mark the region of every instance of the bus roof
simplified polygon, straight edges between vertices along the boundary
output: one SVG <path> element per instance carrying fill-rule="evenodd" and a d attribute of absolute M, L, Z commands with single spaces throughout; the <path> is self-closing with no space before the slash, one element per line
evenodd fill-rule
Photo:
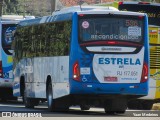
<path fill-rule="evenodd" d="M 20 21 L 24 19 L 23 16 L 17 15 L 2 15 L 1 20 L 0 19 L 1 24 L 18 24 L 19 22 Z"/>
<path fill-rule="evenodd" d="M 21 21 L 20 20 L 19 26 L 26 26 L 35 24 L 39 24 L 42 18 L 36 18 L 34 19 L 25 19 Z"/>
<path fill-rule="evenodd" d="M 60 11 L 56 11 L 51 14 L 54 15 L 63 14 L 61 13 L 65 14 L 63 13 L 72 13 L 70 12 L 74 13 L 72 12 L 84 11 L 88 11 L 95 10 L 93 11 L 98 10 L 109 10 L 120 11 L 118 9 L 110 6 L 80 6 L 82 7 L 78 6 L 72 6 L 74 7 L 69 7 L 61 9 Z"/>
<path fill-rule="evenodd" d="M 9 20 L 10 21 L 1 21 L 1 24 L 18 24 L 19 23 L 18 19 L 17 21 L 13 21 Z"/>
<path fill-rule="evenodd" d="M 132 12 L 124 11 L 120 11 L 117 9 L 113 7 L 109 7 L 93 6 L 87 6 L 89 7 L 85 6 L 86 7 L 82 6 L 84 7 L 82 8 L 86 10 L 78 10 L 78 8 L 80 6 L 72 6 L 74 7 L 66 8 L 61 11 L 54 12 L 52 16 L 46 16 L 39 18 L 28 20 L 24 20 L 19 23 L 19 26 L 26 26 L 36 24 L 51 22 L 56 21 L 71 20 L 72 18 L 73 13 L 76 12 L 78 13 L 76 14 L 111 14 L 128 15 L 133 15 L 142 16 L 146 15 L 144 13 Z M 76 8 L 77 10 L 73 10 L 72 8 Z M 68 12 L 67 10 L 68 8 Z"/>
<path fill-rule="evenodd" d="M 144 13 L 133 12 L 127 11 L 114 11 L 108 10 L 110 11 L 80 11 L 76 13 L 81 14 L 113 14 L 126 15 L 133 15 L 136 16 L 134 15 L 139 16 L 143 16 L 146 14 Z"/>

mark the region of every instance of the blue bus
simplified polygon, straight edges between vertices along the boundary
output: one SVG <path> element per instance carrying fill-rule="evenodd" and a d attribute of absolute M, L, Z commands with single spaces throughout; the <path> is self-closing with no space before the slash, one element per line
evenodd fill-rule
<path fill-rule="evenodd" d="M 12 55 L 13 50 L 11 50 L 11 44 L 13 40 L 13 36 L 17 25 L 19 21 L 23 19 L 23 16 L 15 15 L 2 15 L 0 23 L 0 100 L 5 101 L 9 99 L 15 99 L 17 98 L 13 97 L 13 91 L 12 87 L 13 83 L 13 72 L 12 68 L 13 64 Z"/>
<path fill-rule="evenodd" d="M 73 7 L 63 9 L 60 11 L 54 12 L 52 16 L 47 16 L 33 20 L 28 20 L 20 22 L 15 33 L 15 38 L 12 45 L 14 52 L 13 60 L 14 62 L 13 68 L 14 78 L 14 86 L 13 88 L 14 96 L 23 96 L 25 107 L 32 108 L 38 104 L 40 100 L 47 100 L 49 111 L 68 111 L 70 106 L 79 105 L 82 110 L 89 110 L 91 106 L 104 108 L 106 113 L 125 113 L 127 106 L 127 102 L 131 99 L 148 95 L 148 69 L 149 64 L 148 33 L 148 26 L 147 15 L 143 13 L 129 12 L 119 12 L 116 8 L 110 7 L 84 6 L 81 9 L 78 5 Z"/>

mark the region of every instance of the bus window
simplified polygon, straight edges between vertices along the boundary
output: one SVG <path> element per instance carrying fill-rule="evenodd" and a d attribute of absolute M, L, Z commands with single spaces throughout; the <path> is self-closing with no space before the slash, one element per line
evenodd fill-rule
<path fill-rule="evenodd" d="M 143 41 L 143 27 L 144 29 L 143 21 L 137 17 L 138 18 L 130 18 L 124 17 L 126 18 L 119 17 L 119 19 L 115 19 L 115 17 L 111 17 L 97 16 L 97 18 L 95 14 L 94 18 L 89 16 L 86 18 L 80 17 L 79 26 L 79 31 L 80 41 L 82 42 L 87 41 L 104 40 L 114 40 L 125 41 L 129 41 L 133 42 L 142 43 Z"/>

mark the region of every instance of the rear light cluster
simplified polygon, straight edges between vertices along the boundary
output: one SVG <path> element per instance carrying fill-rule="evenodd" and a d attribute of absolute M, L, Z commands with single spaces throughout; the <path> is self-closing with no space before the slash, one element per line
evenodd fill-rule
<path fill-rule="evenodd" d="M 2 65 L 2 61 L 0 61 L 0 78 L 4 77 L 3 76 L 3 72 Z"/>
<path fill-rule="evenodd" d="M 124 4 L 123 3 L 123 2 L 119 2 L 118 5 Z"/>
<path fill-rule="evenodd" d="M 142 75 L 141 80 L 141 82 L 146 82 L 148 79 L 148 66 L 145 62 L 143 65 Z"/>
<path fill-rule="evenodd" d="M 78 61 L 76 61 L 73 66 L 73 79 L 77 81 L 80 81 L 80 69 Z"/>

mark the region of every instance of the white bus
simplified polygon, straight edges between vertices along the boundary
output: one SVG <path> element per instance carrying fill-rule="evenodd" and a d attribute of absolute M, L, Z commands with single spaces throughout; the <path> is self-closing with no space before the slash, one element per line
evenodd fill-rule
<path fill-rule="evenodd" d="M 15 37 L 13 44 L 14 52 L 14 63 L 13 68 L 14 72 L 14 86 L 13 88 L 15 96 L 24 96 L 24 103 L 26 107 L 31 108 L 38 105 L 39 100 L 48 100 L 48 107 L 50 111 L 64 110 L 64 111 L 68 110 L 71 105 L 79 105 L 82 110 L 88 110 L 92 106 L 103 107 L 106 113 L 124 113 L 127 108 L 127 104 L 128 100 L 141 97 L 148 94 L 148 65 L 149 67 L 148 30 L 147 15 L 143 13 L 127 12 L 121 12 L 112 7 L 105 7 L 83 6 L 80 11 L 79 5 L 78 7 L 67 8 L 60 11 L 55 12 L 52 16 L 48 16 L 32 20 L 29 20 L 20 22 L 16 30 Z"/>

